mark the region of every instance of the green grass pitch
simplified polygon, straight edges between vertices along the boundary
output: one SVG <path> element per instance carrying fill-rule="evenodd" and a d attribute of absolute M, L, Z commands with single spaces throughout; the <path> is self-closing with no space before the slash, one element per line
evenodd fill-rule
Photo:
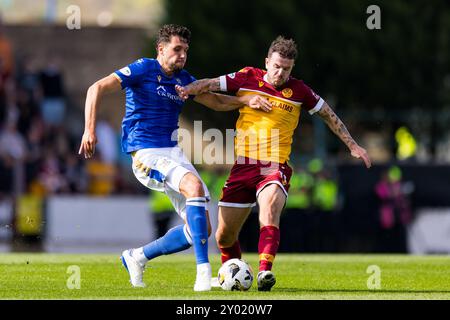
<path fill-rule="evenodd" d="M 248 292 L 227 292 L 215 287 L 212 291 L 197 293 L 193 291 L 195 276 L 195 260 L 192 254 L 179 254 L 160 257 L 148 264 L 143 280 L 147 283 L 147 288 L 132 288 L 128 280 L 128 276 L 119 259 L 119 255 L 91 254 L 2 253 L 0 257 L 0 299 L 141 299 L 206 300 L 212 299 L 229 300 L 255 300 L 280 299 L 284 300 L 321 299 L 450 299 L 450 257 L 444 256 L 381 255 L 297 254 L 278 254 L 273 269 L 278 281 L 271 292 L 257 292 L 256 280 Z M 258 259 L 256 254 L 244 253 L 243 258 L 251 264 L 256 276 Z M 217 272 L 220 264 L 218 255 L 211 255 L 213 274 Z M 79 290 L 73 281 L 79 269 Z M 375 288 L 377 274 L 372 270 L 379 270 L 379 289 Z"/>

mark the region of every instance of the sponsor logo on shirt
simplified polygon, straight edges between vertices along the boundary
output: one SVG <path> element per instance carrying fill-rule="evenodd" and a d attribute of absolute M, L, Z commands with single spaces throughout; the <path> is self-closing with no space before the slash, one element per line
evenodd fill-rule
<path fill-rule="evenodd" d="M 158 95 L 162 97 L 164 97 L 174 101 L 178 103 L 180 103 L 184 102 L 182 98 L 180 98 L 177 94 L 173 94 L 167 91 L 164 86 L 161 85 L 156 88 L 156 90 Z"/>
<path fill-rule="evenodd" d="M 276 108 L 287 111 L 291 113 L 293 111 L 294 107 L 285 103 L 276 101 L 272 101 L 272 105 L 275 109 Z"/>

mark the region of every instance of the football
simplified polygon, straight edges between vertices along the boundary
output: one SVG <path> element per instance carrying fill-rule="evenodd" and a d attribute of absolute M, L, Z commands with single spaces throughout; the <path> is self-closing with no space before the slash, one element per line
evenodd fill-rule
<path fill-rule="evenodd" d="M 218 279 L 219 283 L 223 290 L 230 291 L 245 291 L 249 290 L 253 282 L 253 272 L 251 266 L 246 262 L 240 259 L 235 258 L 227 261 L 221 266 L 218 272 Z"/>

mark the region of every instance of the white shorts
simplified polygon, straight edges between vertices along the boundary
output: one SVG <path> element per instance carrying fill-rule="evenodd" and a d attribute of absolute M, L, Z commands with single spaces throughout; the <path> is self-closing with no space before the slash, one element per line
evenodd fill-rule
<path fill-rule="evenodd" d="M 184 220 L 186 220 L 186 198 L 180 192 L 179 185 L 184 175 L 190 172 L 197 176 L 202 182 L 206 199 L 210 201 L 210 195 L 207 187 L 202 181 L 200 176 L 194 167 L 186 157 L 180 148 L 177 146 L 169 148 L 154 148 L 142 149 L 132 153 L 132 157 L 133 161 L 132 166 L 133 172 L 135 176 L 142 184 L 148 188 L 156 191 L 165 192 L 171 201 L 178 215 Z"/>

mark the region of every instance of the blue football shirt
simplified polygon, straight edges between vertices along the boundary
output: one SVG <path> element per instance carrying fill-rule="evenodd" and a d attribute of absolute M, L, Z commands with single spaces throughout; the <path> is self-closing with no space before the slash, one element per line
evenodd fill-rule
<path fill-rule="evenodd" d="M 121 79 L 121 88 L 126 90 L 126 111 L 122 123 L 122 151 L 129 153 L 145 148 L 152 148 L 173 147 L 177 145 L 177 133 L 179 116 L 184 102 L 177 94 L 175 90 L 175 84 L 185 86 L 196 80 L 187 71 L 182 70 L 169 77 L 163 72 L 160 63 L 155 59 L 141 58 L 114 73 Z"/>

